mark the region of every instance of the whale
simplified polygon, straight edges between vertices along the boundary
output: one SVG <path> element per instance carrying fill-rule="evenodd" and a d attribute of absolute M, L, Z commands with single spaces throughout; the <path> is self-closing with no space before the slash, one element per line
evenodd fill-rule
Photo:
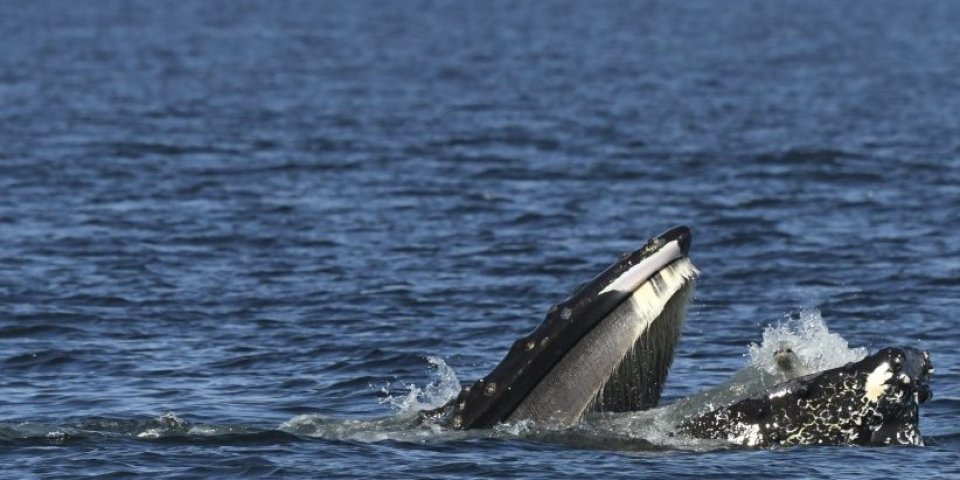
<path fill-rule="evenodd" d="M 739 446 L 783 446 L 824 444 L 829 445 L 924 445 L 919 429 L 919 406 L 932 396 L 929 381 L 934 370 L 928 352 L 909 347 L 887 347 L 863 359 L 846 365 L 782 382 L 763 395 L 756 395 L 684 419 L 678 426 L 679 432 L 696 438 L 726 440 Z"/>
<path fill-rule="evenodd" d="M 562 301 L 550 307 L 543 322 L 531 332 L 514 342 L 501 362 L 487 375 L 462 389 L 458 397 L 442 408 L 422 414 L 426 418 L 441 418 L 445 424 L 457 429 L 486 428 L 505 422 L 532 421 L 557 425 L 574 425 L 588 412 L 634 411 L 647 409 L 657 405 L 669 369 L 698 271 L 687 256 L 693 236 L 687 226 L 677 226 L 651 238 L 640 249 L 620 256 L 617 261 Z"/>
<path fill-rule="evenodd" d="M 699 272 L 688 256 L 692 240 L 691 229 L 679 225 L 649 239 L 641 248 L 621 255 L 616 262 L 561 301 L 551 306 L 541 324 L 517 340 L 489 374 L 463 387 L 457 397 L 439 408 L 420 412 L 418 421 L 437 423 L 453 429 L 483 429 L 505 423 L 530 422 L 564 428 L 578 425 L 586 416 L 646 411 L 657 408 Z M 933 372 L 929 353 L 908 347 L 889 347 L 858 361 L 830 370 L 812 371 L 788 348 L 778 349 L 772 362 L 780 369 L 774 375 L 753 373 L 732 379 L 730 383 L 678 401 L 668 407 L 676 434 L 697 439 L 720 440 L 739 446 L 758 447 L 821 444 L 887 445 L 892 444 L 923 445 L 919 429 L 919 406 L 933 395 L 928 383 Z"/>

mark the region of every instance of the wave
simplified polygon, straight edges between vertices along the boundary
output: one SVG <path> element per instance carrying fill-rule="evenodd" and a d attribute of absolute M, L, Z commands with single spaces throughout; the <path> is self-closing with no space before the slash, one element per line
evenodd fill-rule
<path fill-rule="evenodd" d="M 139 419 L 96 417 L 82 419 L 61 425 L 57 425 L 35 422 L 23 422 L 15 424 L 0 424 L 0 445 L 24 445 L 47 444 L 56 445 L 73 444 L 93 440 L 131 440 L 191 444 L 236 445 L 288 443 L 303 440 L 303 437 L 277 429 L 254 425 L 222 425 L 193 423 L 183 419 L 172 411 L 159 416 Z"/>

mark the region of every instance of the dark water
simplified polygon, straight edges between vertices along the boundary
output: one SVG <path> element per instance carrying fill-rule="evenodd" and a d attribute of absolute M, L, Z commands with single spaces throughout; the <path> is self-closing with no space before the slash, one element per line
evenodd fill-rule
<path fill-rule="evenodd" d="M 549 2 L 102 2 L 0 2 L 0 456 L 7 478 L 105 476 L 459 477 L 463 476 L 740 478 L 943 478 L 960 475 L 960 335 L 956 330 L 960 296 L 960 4 L 953 2 Z M 393 416 L 410 383 L 424 387 L 438 378 L 425 357 L 440 356 L 465 383 L 490 370 L 516 336 L 531 329 L 549 305 L 651 235 L 680 222 L 694 228 L 693 259 L 703 272 L 665 395 L 673 399 L 719 383 L 743 366 L 748 343 L 759 341 L 763 327 L 805 307 L 819 308 L 830 327 L 856 346 L 910 345 L 931 350 L 937 371 L 920 423 L 927 447 L 680 451 L 491 434 L 458 437 L 420 433 L 313 434 L 290 426 L 292 418 L 365 420 Z"/>

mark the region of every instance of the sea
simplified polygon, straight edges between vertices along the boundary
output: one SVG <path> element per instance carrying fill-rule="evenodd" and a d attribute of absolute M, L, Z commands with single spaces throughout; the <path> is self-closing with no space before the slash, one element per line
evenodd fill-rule
<path fill-rule="evenodd" d="M 864 479 L 960 478 L 960 2 L 932 0 L 672 1 L 272 1 L 0 0 L 0 478 L 479 478 Z M 551 305 L 656 234 L 680 223 L 693 229 L 692 260 L 701 272 L 661 403 L 665 404 L 721 384 L 745 367 L 768 361 L 772 346 L 785 342 L 831 365 L 892 345 L 929 350 L 934 367 L 933 398 L 920 407 L 924 446 L 751 448 L 674 442 L 649 432 L 596 425 L 554 430 L 522 423 L 462 433 L 409 421 L 419 409 L 440 405 L 495 366 L 515 339 L 537 326 Z"/>

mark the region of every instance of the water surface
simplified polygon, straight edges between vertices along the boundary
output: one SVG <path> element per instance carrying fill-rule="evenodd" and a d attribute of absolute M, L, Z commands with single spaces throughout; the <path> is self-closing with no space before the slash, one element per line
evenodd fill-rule
<path fill-rule="evenodd" d="M 957 475 L 960 448 L 957 328 L 960 245 L 960 6 L 952 2 L 607 2 L 599 4 L 556 2 L 71 2 L 0 3 L 0 443 L 7 477 L 283 475 L 290 478 L 515 476 L 540 478 L 647 477 L 698 478 L 909 478 Z M 923 448 L 803 448 L 772 450 L 642 450 L 616 443 L 567 442 L 507 433 L 443 438 L 316 436 L 286 425 L 300 417 L 362 422 L 399 415 L 392 401 L 442 380 L 427 358 L 438 357 L 465 383 L 492 369 L 515 338 L 533 328 L 551 304 L 650 236 L 681 222 L 695 230 L 691 256 L 703 272 L 666 390 L 667 401 L 719 384 L 747 363 L 748 344 L 760 341 L 764 328 L 806 308 L 818 308 L 827 324 L 854 347 L 912 346 L 932 351 L 934 398 L 922 408 Z"/>

